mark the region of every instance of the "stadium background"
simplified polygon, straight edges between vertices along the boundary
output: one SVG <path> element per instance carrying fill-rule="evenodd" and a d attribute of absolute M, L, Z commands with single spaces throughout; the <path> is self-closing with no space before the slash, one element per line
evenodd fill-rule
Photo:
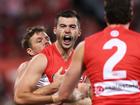
<path fill-rule="evenodd" d="M 47 28 L 47 32 L 53 42 L 55 40 L 55 36 L 52 31 L 54 19 L 55 16 L 59 11 L 69 9 L 73 9 L 77 10 L 81 17 L 81 23 L 82 35 L 78 40 L 78 42 L 82 40 L 87 36 L 91 34 L 99 31 L 105 27 L 106 25 L 104 21 L 103 0 L 0 0 L 0 105 L 14 105 L 13 100 L 13 85 L 15 80 L 16 74 L 16 70 L 20 63 L 28 59 L 28 58 L 25 53 L 22 49 L 20 45 L 20 42 L 26 28 L 31 26 L 38 25 L 43 25 Z M 135 12 L 135 16 L 133 20 L 131 25 L 131 29 L 136 30 L 134 31 L 140 32 L 140 0 L 134 0 L 135 4 L 134 10 Z"/>

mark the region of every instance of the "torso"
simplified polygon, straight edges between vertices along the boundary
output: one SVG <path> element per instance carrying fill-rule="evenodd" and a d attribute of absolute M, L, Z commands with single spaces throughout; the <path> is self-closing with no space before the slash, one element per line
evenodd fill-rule
<path fill-rule="evenodd" d="M 57 49 L 55 45 L 56 44 L 52 44 L 52 45 L 46 48 L 46 50 L 45 48 L 43 52 L 46 56 L 48 60 L 48 64 L 46 68 L 45 73 L 49 79 L 50 82 L 53 82 L 53 78 L 52 78 L 58 70 L 60 67 L 64 67 L 63 68 L 62 74 L 64 74 L 67 70 L 71 62 L 73 54 L 74 51 L 73 50 L 70 56 L 69 56 L 67 60 L 64 60 Z M 81 104 L 76 104 L 72 103 L 74 104 L 70 103 L 63 103 L 63 105 L 79 105 Z M 86 75 L 84 75 L 81 79 L 81 81 L 80 82 L 85 80 L 86 79 Z"/>
<path fill-rule="evenodd" d="M 55 73 L 57 72 L 60 67 L 63 67 L 63 69 L 62 73 L 65 73 L 68 68 L 68 67 L 70 64 L 72 58 L 73 52 L 71 54 L 67 60 L 64 60 L 58 51 L 55 45 L 53 43 L 52 45 L 46 48 L 46 50 L 45 48 L 43 52 L 46 56 L 48 60 L 48 64 L 46 68 L 45 73 L 49 79 L 50 82 L 53 82 L 53 78 L 52 78 Z"/>
<path fill-rule="evenodd" d="M 101 32 L 91 36 L 85 40 L 85 47 L 84 62 L 86 66 L 88 75 L 92 84 L 91 84 L 93 88 L 94 93 L 93 98 L 93 104 L 96 105 L 133 105 L 140 105 L 140 91 L 139 87 L 140 75 L 140 48 L 139 50 L 140 42 L 140 36 L 139 34 L 123 28 L 122 26 L 118 27 L 113 27 L 115 28 L 108 27 L 104 30 Z"/>

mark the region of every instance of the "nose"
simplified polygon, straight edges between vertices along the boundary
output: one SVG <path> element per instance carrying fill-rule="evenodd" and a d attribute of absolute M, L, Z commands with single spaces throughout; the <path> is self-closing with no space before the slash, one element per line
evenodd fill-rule
<path fill-rule="evenodd" d="M 70 33 L 70 27 L 66 27 L 65 29 L 65 33 Z"/>
<path fill-rule="evenodd" d="M 44 38 L 43 42 L 46 46 L 47 45 L 51 44 L 50 40 L 48 40 Z"/>

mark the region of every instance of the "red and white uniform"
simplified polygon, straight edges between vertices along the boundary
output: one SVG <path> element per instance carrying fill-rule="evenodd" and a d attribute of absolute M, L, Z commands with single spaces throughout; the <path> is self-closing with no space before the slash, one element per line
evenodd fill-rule
<path fill-rule="evenodd" d="M 38 82 L 37 85 L 37 87 L 42 87 L 50 84 L 50 83 L 46 75 L 44 73 Z"/>
<path fill-rule="evenodd" d="M 53 78 L 52 78 L 55 73 L 61 68 L 59 67 L 63 67 L 63 69 L 62 73 L 63 73 L 67 72 L 64 70 L 67 70 L 70 64 L 72 59 L 73 51 L 72 52 L 69 58 L 66 60 L 63 59 L 56 47 L 55 44 L 53 44 L 49 46 L 42 51 L 42 54 L 43 52 L 46 56 L 48 61 L 48 64 L 44 73 L 45 73 L 48 78 L 50 82 L 53 82 Z"/>
<path fill-rule="evenodd" d="M 92 101 L 94 105 L 140 105 L 140 83 L 139 85 L 140 79 L 140 34 L 124 28 L 124 27 L 120 25 L 121 26 L 111 27 L 109 26 L 102 31 L 91 36 L 85 39 L 84 61 L 84 63 L 87 69 L 86 73 L 89 77 L 94 92 Z"/>

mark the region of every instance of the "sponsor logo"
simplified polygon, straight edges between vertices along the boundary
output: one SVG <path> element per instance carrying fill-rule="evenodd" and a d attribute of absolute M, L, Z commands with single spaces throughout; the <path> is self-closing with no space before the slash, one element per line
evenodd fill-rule
<path fill-rule="evenodd" d="M 95 88 L 95 92 L 96 96 L 107 96 L 114 95 L 127 94 L 131 94 L 140 92 L 140 86 L 138 85 L 138 81 L 132 80 L 128 81 L 130 80 L 119 80 L 117 81 L 111 81 L 101 82 L 95 83 L 94 88 Z"/>

